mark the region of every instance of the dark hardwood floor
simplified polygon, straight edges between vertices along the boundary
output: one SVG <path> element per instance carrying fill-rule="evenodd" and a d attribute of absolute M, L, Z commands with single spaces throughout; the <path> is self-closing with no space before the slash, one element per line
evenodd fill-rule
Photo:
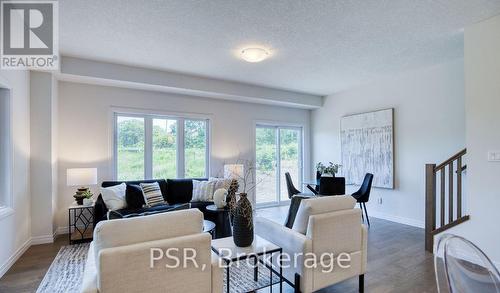
<path fill-rule="evenodd" d="M 56 241 L 51 244 L 35 245 L 30 247 L 21 257 L 0 280 L 0 292 L 3 293 L 14 292 L 18 293 L 25 292 L 35 292 L 55 257 L 60 249 L 62 245 L 68 245 L 68 235 L 62 235 L 57 237 Z"/>
<path fill-rule="evenodd" d="M 424 251 L 424 231 L 421 229 L 374 218 L 370 218 L 371 226 L 368 239 L 368 271 L 365 276 L 365 292 L 437 292 L 434 278 L 433 255 Z M 37 288 L 61 246 L 68 244 L 66 235 L 62 235 L 52 244 L 31 246 L 28 250 L 0 280 L 0 292 L 4 293 L 17 292 L 35 292 Z M 257 210 L 257 215 L 269 218 L 283 224 L 287 211 L 287 207 L 276 207 Z M 321 292 L 340 292 L 345 293 L 358 292 L 358 279 L 354 278 L 320 291 Z M 289 286 L 284 286 L 286 292 L 294 292 Z M 258 292 L 269 292 L 268 288 Z M 278 292 L 276 285 L 272 292 Z"/>

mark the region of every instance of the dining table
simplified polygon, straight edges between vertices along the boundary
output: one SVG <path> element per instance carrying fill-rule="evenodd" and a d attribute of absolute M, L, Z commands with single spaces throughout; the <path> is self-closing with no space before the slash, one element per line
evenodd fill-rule
<path fill-rule="evenodd" d="M 320 184 L 320 178 L 319 178 L 315 181 L 306 181 L 302 182 L 302 185 L 306 187 L 308 189 L 314 194 L 320 194 L 320 189 L 321 191 Z M 338 182 L 335 182 L 335 188 L 333 188 L 339 191 L 334 192 L 334 195 L 341 194 L 345 194 L 345 178 L 343 177 L 328 177 L 331 178 L 335 178 L 339 180 Z"/>
<path fill-rule="evenodd" d="M 302 182 L 302 185 L 306 187 L 308 189 L 316 195 L 319 190 L 319 182 L 315 182 L 309 181 L 311 182 Z M 317 189 L 315 188 L 318 187 Z"/>

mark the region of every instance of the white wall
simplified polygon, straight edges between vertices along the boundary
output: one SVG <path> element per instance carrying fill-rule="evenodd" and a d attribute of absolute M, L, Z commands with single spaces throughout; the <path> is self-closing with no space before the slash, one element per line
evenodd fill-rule
<path fill-rule="evenodd" d="M 36 190 L 36 196 L 33 196 L 31 201 L 32 211 L 32 243 L 37 244 L 53 242 L 53 237 L 55 230 L 52 216 L 55 211 L 55 204 L 57 196 L 57 188 L 56 184 L 57 170 L 56 166 L 57 159 L 55 151 L 57 142 L 55 139 L 56 135 L 55 120 L 57 116 L 56 107 L 56 97 L 55 92 L 57 84 L 54 81 L 53 74 L 46 72 L 31 72 L 30 79 L 31 99 L 30 97 L 31 109 L 31 115 L 30 119 L 31 127 L 31 178 L 30 182 L 32 190 Z"/>
<path fill-rule="evenodd" d="M 395 131 L 395 190 L 373 189 L 367 208 L 370 215 L 420 227 L 424 227 L 424 203 L 425 197 L 424 172 L 426 163 L 439 163 L 465 147 L 464 94 L 464 76 L 463 59 L 453 62 L 382 78 L 369 84 L 326 97 L 323 108 L 312 111 L 312 160 L 313 164 L 319 161 L 341 162 L 340 138 L 340 118 L 347 115 L 394 107 L 395 117 L 394 121 Z M 382 204 L 377 204 L 377 198 L 382 198 Z M 355 188 L 351 186 L 348 190 L 352 192 Z"/>
<path fill-rule="evenodd" d="M 0 278 L 6 271 L 25 250 L 29 247 L 31 231 L 30 200 L 30 194 L 29 183 L 30 179 L 29 168 L 30 144 L 30 112 L 29 89 L 29 73 L 25 71 L 10 71 L 0 70 L 0 86 L 11 88 L 12 117 L 11 116 L 13 139 L 12 176 L 12 204 L 13 212 L 6 216 L 0 217 L 0 231 L 1 235 L 0 244 Z"/>
<path fill-rule="evenodd" d="M 58 167 L 58 82 L 56 78 L 52 74 L 51 83 L 52 92 L 51 107 L 51 129 L 52 127 L 51 140 L 52 150 L 51 154 L 52 162 L 51 160 L 52 169 L 51 167 L 52 191 L 51 195 L 52 207 L 52 229 L 53 233 L 56 233 L 58 227 L 56 219 L 57 219 L 58 205 L 58 176 L 59 172 Z"/>
<path fill-rule="evenodd" d="M 304 133 L 307 142 L 309 137 L 310 111 L 273 106 L 252 104 L 204 98 L 199 98 L 156 92 L 64 82 L 59 82 L 58 137 L 59 173 L 59 198 L 58 227 L 67 227 L 67 212 L 66 208 L 72 201 L 73 188 L 65 186 L 66 178 L 66 169 L 73 167 L 97 167 L 99 180 L 112 180 L 112 124 L 111 107 L 119 107 L 149 109 L 156 111 L 191 113 L 207 115 L 211 120 L 211 175 L 221 174 L 224 162 L 231 162 L 239 157 L 253 160 L 254 152 L 254 126 L 256 121 L 271 121 L 304 124 Z M 306 159 L 304 163 L 306 170 L 310 169 L 308 143 L 305 147 Z"/>
<path fill-rule="evenodd" d="M 465 93 L 466 115 L 466 139 L 468 151 L 468 206 L 471 219 L 467 222 L 450 231 L 462 235 L 481 247 L 500 267 L 500 228 L 499 223 L 500 191 L 498 187 L 498 182 L 500 178 L 500 162 L 487 162 L 487 152 L 494 150 L 500 150 L 500 136 L 499 132 L 500 120 L 500 30 L 500 15 L 490 19 L 466 28 L 465 33 Z"/>

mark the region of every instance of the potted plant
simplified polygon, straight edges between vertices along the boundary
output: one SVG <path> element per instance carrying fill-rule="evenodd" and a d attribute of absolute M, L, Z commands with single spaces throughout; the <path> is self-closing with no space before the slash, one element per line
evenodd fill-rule
<path fill-rule="evenodd" d="M 325 166 L 322 162 L 318 162 L 316 166 L 317 172 L 320 176 L 324 176 L 324 177 L 328 176 L 335 177 L 335 174 L 338 173 L 339 169 L 341 166 L 342 165 L 331 163 L 330 161 L 328 166 Z"/>
<path fill-rule="evenodd" d="M 83 205 L 84 201 L 84 199 L 88 199 L 92 198 L 93 194 L 90 190 L 89 188 L 78 188 L 78 190 L 74 196 L 73 196 L 75 199 L 78 205 Z"/>

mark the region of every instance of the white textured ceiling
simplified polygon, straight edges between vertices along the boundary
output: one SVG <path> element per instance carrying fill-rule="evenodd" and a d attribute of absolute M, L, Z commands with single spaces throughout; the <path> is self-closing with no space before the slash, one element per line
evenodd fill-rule
<path fill-rule="evenodd" d="M 184 0 L 175 1 L 157 0 L 60 0 L 60 43 L 61 53 L 66 55 L 212 77 L 321 95 L 333 93 L 367 81 L 377 76 L 434 64 L 457 58 L 463 55 L 463 27 L 500 13 L 500 0 L 347 0 L 343 1 L 255 0 L 212 0 L 208 1 Z M 261 63 L 245 63 L 235 56 L 239 48 L 249 45 L 261 45 L 270 49 L 273 54 L 271 58 Z"/>

